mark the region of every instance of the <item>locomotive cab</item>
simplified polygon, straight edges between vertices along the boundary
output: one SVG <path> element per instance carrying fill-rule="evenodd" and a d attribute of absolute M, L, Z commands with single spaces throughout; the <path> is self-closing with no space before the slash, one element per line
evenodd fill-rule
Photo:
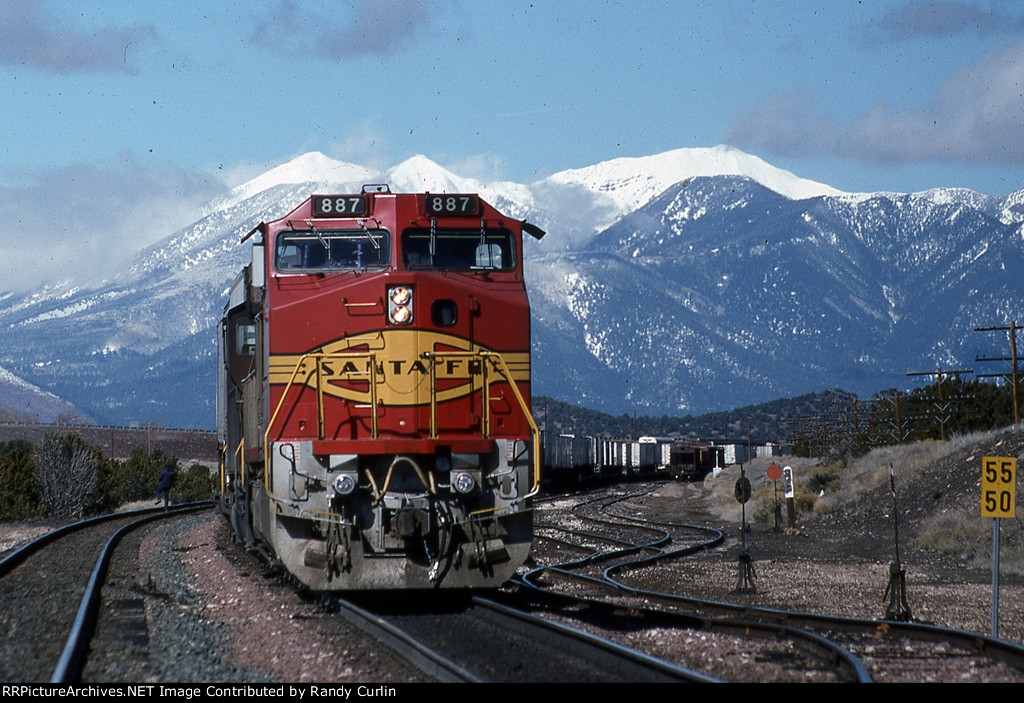
<path fill-rule="evenodd" d="M 539 488 L 538 432 L 530 414 L 530 315 L 522 269 L 522 234 L 543 232 L 498 212 L 475 194 L 394 194 L 378 185 L 355 195 L 313 195 L 283 218 L 254 228 L 253 262 L 234 283 L 221 327 L 219 416 L 223 451 L 222 508 L 238 540 L 281 561 L 287 570 L 313 589 L 444 588 L 494 587 L 507 580 L 526 559 L 532 537 L 532 498 Z"/>

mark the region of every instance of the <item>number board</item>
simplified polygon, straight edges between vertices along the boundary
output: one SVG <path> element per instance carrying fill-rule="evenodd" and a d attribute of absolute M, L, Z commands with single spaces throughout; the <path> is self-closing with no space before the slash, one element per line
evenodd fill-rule
<path fill-rule="evenodd" d="M 473 216 L 478 214 L 480 208 L 478 196 L 462 194 L 427 194 L 425 198 L 425 208 L 428 215 L 439 216 Z"/>
<path fill-rule="evenodd" d="M 997 518 L 1013 518 L 1015 514 L 1015 480 L 1016 458 L 1012 457 L 993 457 L 987 456 L 983 458 L 981 484 L 981 516 Z"/>
<path fill-rule="evenodd" d="M 326 195 L 326 196 L 313 196 L 313 212 L 315 217 L 354 217 L 366 215 L 368 209 L 367 198 L 362 195 Z"/>

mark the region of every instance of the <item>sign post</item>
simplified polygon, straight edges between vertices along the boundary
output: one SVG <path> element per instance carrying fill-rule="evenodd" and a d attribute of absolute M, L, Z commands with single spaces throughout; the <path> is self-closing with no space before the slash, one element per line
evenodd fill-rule
<path fill-rule="evenodd" d="M 789 466 L 785 466 L 783 470 L 784 495 L 786 500 L 788 519 L 788 528 L 792 529 L 796 529 L 795 508 L 795 494 L 793 478 L 793 469 Z"/>
<path fill-rule="evenodd" d="M 781 532 L 781 508 L 778 496 L 778 481 L 782 478 L 783 474 L 782 468 L 778 465 L 773 463 L 767 467 L 766 476 L 773 482 L 774 494 L 774 532 Z"/>
<path fill-rule="evenodd" d="M 985 456 L 982 461 L 981 494 L 981 517 L 993 517 L 992 546 L 992 558 L 991 635 L 998 638 L 999 563 L 1000 518 L 1015 518 L 1015 509 L 1016 457 L 995 457 Z"/>
<path fill-rule="evenodd" d="M 754 582 L 756 575 L 753 568 L 748 542 L 750 529 L 745 517 L 745 507 L 751 496 L 751 485 L 749 479 L 745 476 L 745 472 L 742 464 L 740 464 L 740 476 L 735 485 L 735 497 L 741 505 L 741 551 L 738 558 L 739 572 L 736 593 L 757 593 Z"/>

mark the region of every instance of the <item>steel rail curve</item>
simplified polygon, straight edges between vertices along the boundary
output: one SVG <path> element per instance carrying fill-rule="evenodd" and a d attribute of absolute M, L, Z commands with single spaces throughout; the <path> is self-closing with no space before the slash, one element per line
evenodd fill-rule
<path fill-rule="evenodd" d="M 660 682 L 682 682 L 721 683 L 722 680 L 624 646 L 606 638 L 542 618 L 500 602 L 479 596 L 473 598 L 474 605 L 489 609 L 506 617 L 516 619 L 535 627 L 543 628 L 572 638 L 591 647 L 608 653 L 612 656 L 630 661 L 636 666 L 649 670 L 653 681 Z"/>
<path fill-rule="evenodd" d="M 50 683 L 59 684 L 78 683 L 87 658 L 89 643 L 94 633 L 101 606 L 101 594 L 110 562 L 118 544 L 124 535 L 151 522 L 212 507 L 212 502 L 204 501 L 197 503 L 180 504 L 171 509 L 147 509 L 146 515 L 121 527 L 107 540 L 94 566 L 61 655 L 51 676 Z"/>
<path fill-rule="evenodd" d="M 86 584 L 63 648 L 50 678 L 50 683 L 78 683 L 87 657 L 88 646 L 101 608 L 101 593 L 108 567 L 120 539 L 130 531 L 150 522 L 209 508 L 213 505 L 208 501 L 178 504 L 171 509 L 151 508 L 121 513 L 112 513 L 77 521 L 45 533 L 14 550 L 0 561 L 0 579 L 6 577 L 31 556 L 39 553 L 47 547 L 82 530 L 98 526 L 116 520 L 129 520 L 114 532 L 105 542 L 99 553 Z"/>
<path fill-rule="evenodd" d="M 536 582 L 537 576 L 545 570 L 600 586 L 604 585 L 629 595 L 687 608 L 703 614 L 708 620 L 745 622 L 794 627 L 811 634 L 810 629 L 856 633 L 884 633 L 891 636 L 951 644 L 963 650 L 980 654 L 1018 670 L 1024 671 L 1024 646 L 997 637 L 919 622 L 848 617 L 788 610 L 691 597 L 632 586 L 622 580 L 622 574 L 662 559 L 686 555 L 708 547 L 698 544 L 680 549 L 645 555 L 631 560 L 618 562 L 605 569 L 600 578 L 572 572 L 572 568 L 580 562 L 596 561 L 596 555 L 591 555 L 588 559 L 549 565 L 531 570 L 517 580 L 526 587 L 541 591 L 544 587 Z M 618 515 L 621 519 L 659 526 L 702 527 Z M 609 505 L 625 500 L 627 496 L 611 501 Z M 864 668 L 858 661 L 857 668 Z"/>
<path fill-rule="evenodd" d="M 591 517 L 587 519 L 623 526 L 635 526 L 636 521 L 650 526 L 684 528 L 707 534 L 707 539 L 672 550 L 657 548 L 650 544 L 634 545 L 591 554 L 582 558 L 535 568 L 515 579 L 521 586 L 545 597 L 580 604 L 606 615 L 616 608 L 589 598 L 554 593 L 539 583 L 538 577 L 545 572 L 555 573 L 606 588 L 628 591 L 637 595 L 645 595 L 641 589 L 632 589 L 613 578 L 612 574 L 622 570 L 640 567 L 660 560 L 685 556 L 717 546 L 724 541 L 724 534 L 718 529 L 682 523 L 658 522 L 634 517 L 612 516 L 624 522 L 615 523 Z M 631 616 L 642 613 L 649 622 L 668 620 L 676 627 L 747 636 L 753 635 L 765 638 L 783 637 L 801 645 L 815 657 L 832 665 L 852 681 L 871 682 L 871 675 L 861 661 L 841 645 L 808 630 L 777 622 L 765 622 L 756 618 L 742 617 L 742 612 L 728 618 L 679 614 L 642 607 L 630 606 Z M 635 555 L 636 558 L 621 561 L 606 568 L 600 577 L 577 573 L 573 569 L 605 560 Z M 606 513 L 609 506 L 642 494 L 634 493 L 615 497 L 599 508 Z M 577 508 L 606 500 L 598 498 L 574 507 L 573 514 L 580 516 Z M 658 548 L 666 542 L 657 539 Z M 670 533 L 665 531 L 666 541 L 670 539 Z"/>
<path fill-rule="evenodd" d="M 345 599 L 332 596 L 327 601 L 350 623 L 383 643 L 424 673 L 443 683 L 484 683 L 485 681 L 452 660 L 426 646 L 407 633 L 378 616 Z"/>
<path fill-rule="evenodd" d="M 883 630 L 891 634 L 953 644 L 966 650 L 983 654 L 1024 672 L 1024 646 L 1004 639 L 982 634 L 920 622 L 849 617 L 737 604 L 693 598 L 632 587 L 614 576 L 619 572 L 641 567 L 648 561 L 653 561 L 669 555 L 657 555 L 647 559 L 613 565 L 604 571 L 604 579 L 616 588 L 634 595 L 677 603 L 685 603 L 703 608 L 736 614 L 742 617 L 781 623 L 800 624 L 804 627 L 833 628 L 853 632 L 875 632 Z M 657 525 L 673 525 L 677 524 L 636 518 L 638 522 Z"/>

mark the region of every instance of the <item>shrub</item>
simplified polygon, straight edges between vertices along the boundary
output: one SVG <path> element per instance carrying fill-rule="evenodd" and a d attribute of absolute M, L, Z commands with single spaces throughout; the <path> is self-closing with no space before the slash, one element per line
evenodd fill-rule
<path fill-rule="evenodd" d="M 188 469 L 177 474 L 172 491 L 172 496 L 176 502 L 183 502 L 203 500 L 208 500 L 213 497 L 215 489 L 215 478 L 208 467 L 202 464 L 194 463 Z"/>
<path fill-rule="evenodd" d="M 99 506 L 101 500 L 100 489 L 100 468 L 103 462 L 102 451 L 86 444 L 78 434 L 73 433 L 62 435 L 51 433 L 46 435 L 35 451 L 34 481 L 39 500 L 51 516 L 58 518 L 79 518 Z"/>
<path fill-rule="evenodd" d="M 774 522 L 774 514 L 777 498 L 773 491 L 757 491 L 752 498 L 753 508 L 751 511 L 748 504 L 748 514 L 753 522 L 760 523 L 770 523 Z M 780 495 L 777 500 L 785 511 L 785 499 Z"/>
<path fill-rule="evenodd" d="M 823 492 L 827 494 L 835 492 L 840 487 L 840 477 L 838 473 L 823 471 L 819 471 L 810 475 L 805 481 L 808 492 L 815 494 L 820 494 Z"/>
<path fill-rule="evenodd" d="M 30 443 L 19 440 L 0 446 L 0 520 L 8 521 L 40 516 L 44 511 L 37 498 L 34 476 L 35 463 Z"/>
<path fill-rule="evenodd" d="M 159 473 L 165 465 L 170 464 L 177 473 L 179 461 L 174 457 L 168 457 L 160 449 L 149 453 L 136 449 L 125 462 L 115 462 L 109 481 L 105 487 L 108 498 L 109 507 L 113 509 L 127 503 L 155 499 Z"/>
<path fill-rule="evenodd" d="M 991 528 L 988 520 L 979 520 L 974 512 L 963 510 L 956 510 L 929 516 L 922 523 L 916 543 L 920 548 L 966 560 L 989 553 Z"/>

